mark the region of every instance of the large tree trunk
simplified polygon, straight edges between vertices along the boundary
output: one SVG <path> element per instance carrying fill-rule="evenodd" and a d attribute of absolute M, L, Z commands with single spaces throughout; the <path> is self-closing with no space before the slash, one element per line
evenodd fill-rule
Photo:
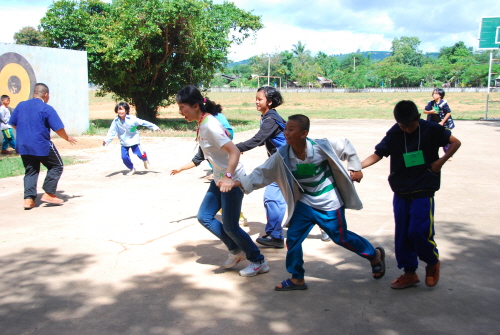
<path fill-rule="evenodd" d="M 133 99 L 133 104 L 135 105 L 137 116 L 138 118 L 146 120 L 154 123 L 156 122 L 157 114 L 157 106 L 152 106 L 145 101 L 140 99 Z"/>

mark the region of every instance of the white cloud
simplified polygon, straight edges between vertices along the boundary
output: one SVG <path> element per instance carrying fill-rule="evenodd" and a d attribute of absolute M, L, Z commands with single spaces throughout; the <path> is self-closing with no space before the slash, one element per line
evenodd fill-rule
<path fill-rule="evenodd" d="M 288 50 L 300 40 L 314 54 L 321 50 L 327 54 L 350 53 L 359 49 L 363 51 L 390 51 L 392 39 L 404 36 L 417 37 L 421 40 L 420 49 L 426 52 L 435 52 L 444 46 L 450 46 L 459 41 L 463 41 L 468 46 L 477 47 L 477 38 L 480 18 L 486 16 L 500 16 L 500 0 L 484 0 L 480 3 L 468 0 L 424 0 L 414 1 L 386 0 L 382 1 L 368 0 L 233 0 L 236 6 L 262 17 L 262 21 L 266 27 L 257 33 L 257 42 L 249 39 L 241 45 L 233 45 L 228 58 L 237 61 L 264 53 Z M 13 34 L 25 26 L 37 26 L 53 0 L 0 0 L 3 15 L 0 21 L 0 42 L 13 43 Z M 221 3 L 225 0 L 215 0 L 214 3 Z"/>
<path fill-rule="evenodd" d="M 0 22 L 0 42 L 9 43 L 14 43 L 13 37 L 16 32 L 27 26 L 32 26 L 36 28 L 40 24 L 40 19 L 44 16 L 47 9 L 46 7 L 35 7 L 31 6 L 27 7 L 15 7 L 3 6 L 1 11 L 9 14 L 7 15 L 2 15 Z"/>

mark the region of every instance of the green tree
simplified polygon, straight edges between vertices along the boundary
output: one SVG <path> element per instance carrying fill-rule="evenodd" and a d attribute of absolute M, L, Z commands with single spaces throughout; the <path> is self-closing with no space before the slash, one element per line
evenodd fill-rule
<path fill-rule="evenodd" d="M 217 71 L 221 71 L 227 60 L 228 49 L 232 43 L 240 43 L 252 33 L 262 28 L 260 18 L 238 8 L 232 3 L 214 4 L 209 0 L 115 0 L 110 5 L 97 0 L 85 0 L 79 1 L 61 0 L 53 3 L 41 22 L 41 26 L 50 46 L 87 51 L 89 63 L 89 80 L 106 91 L 113 92 L 117 98 L 124 100 L 135 106 L 139 117 L 152 121 L 156 119 L 158 107 L 171 104 L 177 91 L 184 85 L 191 84 L 207 87 Z"/>
<path fill-rule="evenodd" d="M 391 49 L 392 51 L 392 55 L 397 62 L 408 65 L 420 67 L 423 63 L 423 57 L 422 53 L 418 49 L 420 44 L 420 40 L 416 37 L 401 37 L 400 39 L 396 38 L 392 41 L 392 45 Z"/>
<path fill-rule="evenodd" d="M 438 57 L 439 58 L 445 57 L 451 64 L 453 64 L 460 61 L 464 58 L 473 58 L 473 48 L 471 47 L 468 48 L 461 40 L 450 47 L 441 47 Z"/>
<path fill-rule="evenodd" d="M 298 41 L 298 43 L 293 45 L 292 53 L 295 55 L 299 62 L 299 64 L 303 65 L 310 60 L 311 56 L 309 50 L 306 50 L 306 46 L 304 43 L 303 45 L 301 41 Z"/>
<path fill-rule="evenodd" d="M 369 61 L 360 53 L 353 53 L 348 55 L 341 60 L 339 64 L 339 68 L 344 71 L 350 72 L 354 72 L 361 66 L 367 66 L 369 65 Z"/>
<path fill-rule="evenodd" d="M 42 32 L 30 26 L 26 26 L 28 27 L 23 27 L 19 32 L 14 33 L 14 38 L 15 44 L 19 44 L 33 46 L 46 46 L 45 40 L 44 40 Z"/>
<path fill-rule="evenodd" d="M 295 58 L 294 61 L 295 62 L 294 66 L 294 70 L 296 74 L 296 78 L 299 85 L 305 87 L 314 86 L 318 86 L 318 81 L 317 83 L 318 75 L 322 69 L 315 63 L 306 62 L 303 64 L 301 64 L 299 59 Z"/>
<path fill-rule="evenodd" d="M 284 83 L 283 81 L 284 86 L 287 86 L 289 81 L 291 81 L 294 79 L 295 75 L 294 67 L 293 62 L 293 54 L 289 51 L 284 51 L 279 54 L 279 66 L 278 71 L 279 75 L 283 78 Z"/>
<path fill-rule="evenodd" d="M 329 79 L 333 76 L 335 72 L 339 67 L 339 63 L 337 57 L 329 56 L 322 52 L 318 52 L 318 53 L 315 58 L 315 61 L 321 69 L 322 73 L 322 75 Z"/>

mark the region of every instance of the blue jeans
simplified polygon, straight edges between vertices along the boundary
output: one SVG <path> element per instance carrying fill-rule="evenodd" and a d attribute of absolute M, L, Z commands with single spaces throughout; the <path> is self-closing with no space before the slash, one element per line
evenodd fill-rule
<path fill-rule="evenodd" d="M 132 149 L 132 152 L 137 155 L 137 157 L 141 159 L 142 161 L 146 161 L 147 157 L 146 152 L 142 151 L 142 150 L 139 144 L 128 147 L 121 146 L 121 154 L 123 162 L 127 167 L 130 170 L 134 168 L 134 166 L 130 158 L 129 153 L 129 149 Z"/>
<path fill-rule="evenodd" d="M 200 223 L 221 240 L 232 254 L 237 254 L 241 249 L 245 252 L 247 259 L 252 262 L 261 262 L 264 258 L 259 249 L 249 236 L 239 225 L 239 219 L 243 197 L 243 193 L 240 188 L 233 188 L 230 192 L 222 193 L 213 180 L 212 180 L 198 212 L 197 218 Z M 216 213 L 222 208 L 222 223 L 215 218 Z"/>
<path fill-rule="evenodd" d="M 292 274 L 292 278 L 297 279 L 303 279 L 305 271 L 303 267 L 304 262 L 303 258 L 302 243 L 309 233 L 312 228 L 316 224 L 327 233 L 333 242 L 355 253 L 364 258 L 369 259 L 376 257 L 376 251 L 369 241 L 362 237 L 348 230 L 345 218 L 345 210 L 344 206 L 334 211 L 324 211 L 316 209 L 298 201 L 291 219 L 288 230 L 286 243 L 288 249 L 286 257 L 286 267 L 288 272 Z"/>
<path fill-rule="evenodd" d="M 278 185 L 275 182 L 266 186 L 264 196 L 264 205 L 266 212 L 267 219 L 267 223 L 265 229 L 266 234 L 272 237 L 279 239 L 283 239 L 284 237 L 282 227 L 282 223 L 286 210 L 287 205 Z"/>

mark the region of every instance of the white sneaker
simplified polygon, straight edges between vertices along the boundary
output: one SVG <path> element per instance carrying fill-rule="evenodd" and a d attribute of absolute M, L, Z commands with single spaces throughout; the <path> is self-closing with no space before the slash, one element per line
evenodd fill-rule
<path fill-rule="evenodd" d="M 240 276 L 247 277 L 252 277 L 257 275 L 261 273 L 267 273 L 270 269 L 268 265 L 267 264 L 266 260 L 263 260 L 262 263 L 256 263 L 250 262 L 250 264 L 244 269 L 239 272 Z"/>
<path fill-rule="evenodd" d="M 150 161 L 147 160 L 143 161 L 144 165 L 144 168 L 147 169 L 148 169 L 149 162 Z"/>
<path fill-rule="evenodd" d="M 125 175 L 129 176 L 134 175 L 136 172 L 135 168 L 132 169 Z"/>
<path fill-rule="evenodd" d="M 224 267 L 226 268 L 230 268 L 234 266 L 240 262 L 241 261 L 246 259 L 246 254 L 241 250 L 240 252 L 234 255 L 230 253 L 228 259 L 223 264 Z"/>

